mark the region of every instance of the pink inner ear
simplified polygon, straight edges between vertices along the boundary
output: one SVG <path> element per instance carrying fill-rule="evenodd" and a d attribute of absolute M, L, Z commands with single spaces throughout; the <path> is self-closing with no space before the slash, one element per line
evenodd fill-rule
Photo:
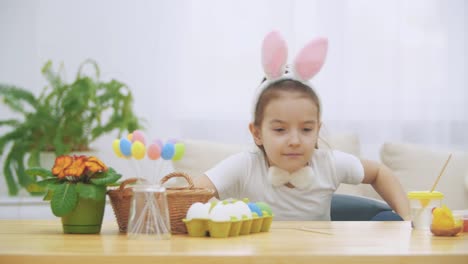
<path fill-rule="evenodd" d="M 328 46 L 328 40 L 324 38 L 318 38 L 308 43 L 298 54 L 294 62 L 294 72 L 300 79 L 305 81 L 311 79 L 314 75 L 318 73 L 323 65 L 325 60 Z"/>
<path fill-rule="evenodd" d="M 284 68 L 286 64 L 287 58 L 287 45 L 285 41 L 282 37 L 280 33 L 276 31 L 273 31 L 265 36 L 262 46 L 262 65 L 265 73 L 268 79 L 272 79 L 279 78 L 284 72 Z"/>

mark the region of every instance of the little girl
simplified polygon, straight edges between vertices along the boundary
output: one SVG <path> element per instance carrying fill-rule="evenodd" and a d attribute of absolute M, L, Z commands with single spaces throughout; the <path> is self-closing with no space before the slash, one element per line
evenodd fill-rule
<path fill-rule="evenodd" d="M 258 149 L 235 154 L 222 161 L 199 178 L 195 179 L 195 186 L 214 189 L 218 199 L 237 198 L 247 198 L 254 202 L 261 201 L 270 204 L 277 220 L 330 220 L 330 210 L 332 195 L 341 183 L 355 184 L 364 183 L 371 184 L 384 200 L 405 220 L 409 219 L 409 203 L 400 184 L 387 167 L 374 161 L 360 160 L 354 156 L 340 151 L 317 149 L 317 143 L 321 122 L 321 104 L 318 96 L 308 81 L 320 70 L 325 60 L 328 43 L 326 39 L 316 39 L 305 46 L 296 57 L 290 72 L 286 71 L 287 51 L 286 43 L 278 32 L 272 32 L 265 37 L 262 48 L 262 63 L 267 79 L 260 85 L 260 93 L 255 105 L 253 122 L 248 125 Z"/>

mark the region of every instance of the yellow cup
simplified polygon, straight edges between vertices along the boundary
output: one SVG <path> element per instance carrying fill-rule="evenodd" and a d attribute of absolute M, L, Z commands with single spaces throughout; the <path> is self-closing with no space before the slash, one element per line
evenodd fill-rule
<path fill-rule="evenodd" d="M 432 192 L 428 191 L 412 191 L 407 194 L 410 202 L 412 222 L 413 229 L 418 229 L 429 230 L 432 223 L 432 209 L 435 207 L 441 207 L 442 201 L 444 196 L 441 192 L 435 191 Z"/>

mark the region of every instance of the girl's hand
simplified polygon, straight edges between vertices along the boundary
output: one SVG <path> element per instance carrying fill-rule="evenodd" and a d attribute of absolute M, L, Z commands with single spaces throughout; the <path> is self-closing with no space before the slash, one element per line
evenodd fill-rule
<path fill-rule="evenodd" d="M 202 188 L 211 189 L 215 191 L 214 197 L 215 196 L 218 200 L 219 198 L 219 196 L 216 188 L 209 178 L 205 175 L 202 176 L 198 177 L 197 177 L 193 180 L 194 184 L 194 187 L 198 188 Z"/>

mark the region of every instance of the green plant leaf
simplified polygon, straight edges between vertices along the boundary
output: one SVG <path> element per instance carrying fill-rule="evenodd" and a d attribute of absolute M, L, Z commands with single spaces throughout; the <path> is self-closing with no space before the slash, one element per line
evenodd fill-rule
<path fill-rule="evenodd" d="M 19 191 L 18 185 L 15 180 L 14 178 L 13 171 L 11 167 L 14 163 L 13 162 L 13 154 L 10 152 L 7 156 L 4 162 L 5 162 L 3 169 L 3 171 L 6 183 L 7 183 L 9 195 L 17 195 Z"/>
<path fill-rule="evenodd" d="M 66 215 L 72 211 L 73 211 L 76 206 L 78 202 L 78 194 L 76 191 L 76 184 L 67 183 L 63 183 L 58 185 L 53 191 L 51 202 L 51 208 L 54 215 L 60 217 Z"/>
<path fill-rule="evenodd" d="M 23 103 L 26 103 L 33 108 L 37 106 L 38 102 L 34 95 L 31 91 L 20 88 L 12 85 L 8 85 L 0 84 L 0 94 L 3 98 L 3 103 L 10 107 L 10 109 L 16 112 L 23 113 L 23 114 L 28 113 L 24 110 L 27 109 L 26 105 Z"/>
<path fill-rule="evenodd" d="M 35 182 L 35 178 L 32 178 L 28 176 L 25 172 L 24 161 L 24 157 L 25 153 L 21 151 L 13 151 L 14 162 L 15 170 L 18 181 L 18 182 L 22 187 L 26 187 L 30 184 L 34 182 Z M 23 149 L 20 142 L 19 144 L 18 142 L 13 146 L 13 150 L 22 149 Z"/>
<path fill-rule="evenodd" d="M 31 183 L 33 184 L 29 184 L 26 188 L 27 191 L 30 192 L 43 192 L 47 189 L 45 187 L 41 186 L 40 185 L 36 183 Z"/>
<path fill-rule="evenodd" d="M 122 176 L 122 175 L 117 173 L 113 168 L 109 167 L 107 172 L 105 173 L 100 174 L 100 177 L 98 178 L 93 178 L 90 180 L 93 184 L 100 185 L 106 185 L 114 183 L 119 180 Z"/>
<path fill-rule="evenodd" d="M 18 127 L 18 128 L 5 134 L 1 137 L 0 138 L 0 152 L 3 152 L 4 147 L 9 143 L 13 143 L 13 144 L 19 140 L 22 140 L 22 138 L 24 135 L 23 127 Z"/>
<path fill-rule="evenodd" d="M 55 189 L 58 184 L 60 180 L 57 178 L 49 178 L 44 180 L 29 184 L 27 187 L 28 192 L 44 192 L 49 189 Z"/>
<path fill-rule="evenodd" d="M 61 187 L 63 182 L 59 181 L 61 180 L 58 180 L 54 181 L 48 181 L 47 184 L 47 189 L 51 191 L 57 190 L 56 189 Z M 42 183 L 43 181 L 47 181 L 45 180 L 39 182 L 37 183 Z"/>
<path fill-rule="evenodd" d="M 38 151 L 31 151 L 31 152 L 28 159 L 27 163 L 28 167 L 39 167 L 40 165 L 40 152 Z"/>
<path fill-rule="evenodd" d="M 80 79 L 82 75 L 83 66 L 84 68 L 86 65 L 90 65 L 94 67 L 95 75 L 96 75 L 95 78 L 98 79 L 99 79 L 100 74 L 100 70 L 98 65 L 96 61 L 91 59 L 86 59 L 85 61 L 80 64 L 82 65 L 80 65 L 77 73 L 77 77 L 75 78 Z"/>
<path fill-rule="evenodd" d="M 46 62 L 41 71 L 43 75 L 53 87 L 59 87 L 62 85 L 62 81 L 59 73 L 57 72 L 58 73 L 53 72 L 52 67 L 52 61 L 50 60 Z"/>
<path fill-rule="evenodd" d="M 43 201 L 49 201 L 51 200 L 53 195 L 53 191 L 52 190 L 48 190 L 46 194 L 43 198 Z"/>
<path fill-rule="evenodd" d="M 42 178 L 49 178 L 54 177 L 54 176 L 51 171 L 43 168 L 37 167 L 33 167 L 25 170 L 25 173 L 30 176 L 33 177 L 38 176 Z"/>
<path fill-rule="evenodd" d="M 99 200 L 103 198 L 105 199 L 105 196 L 106 188 L 92 184 L 88 184 L 82 183 L 81 182 L 77 184 L 77 191 L 80 197 L 85 198 L 87 198 L 95 200 Z"/>
<path fill-rule="evenodd" d="M 13 119 L 8 119 L 10 120 L 0 120 L 0 126 L 7 126 L 16 127 L 21 123 L 17 120 Z"/>

